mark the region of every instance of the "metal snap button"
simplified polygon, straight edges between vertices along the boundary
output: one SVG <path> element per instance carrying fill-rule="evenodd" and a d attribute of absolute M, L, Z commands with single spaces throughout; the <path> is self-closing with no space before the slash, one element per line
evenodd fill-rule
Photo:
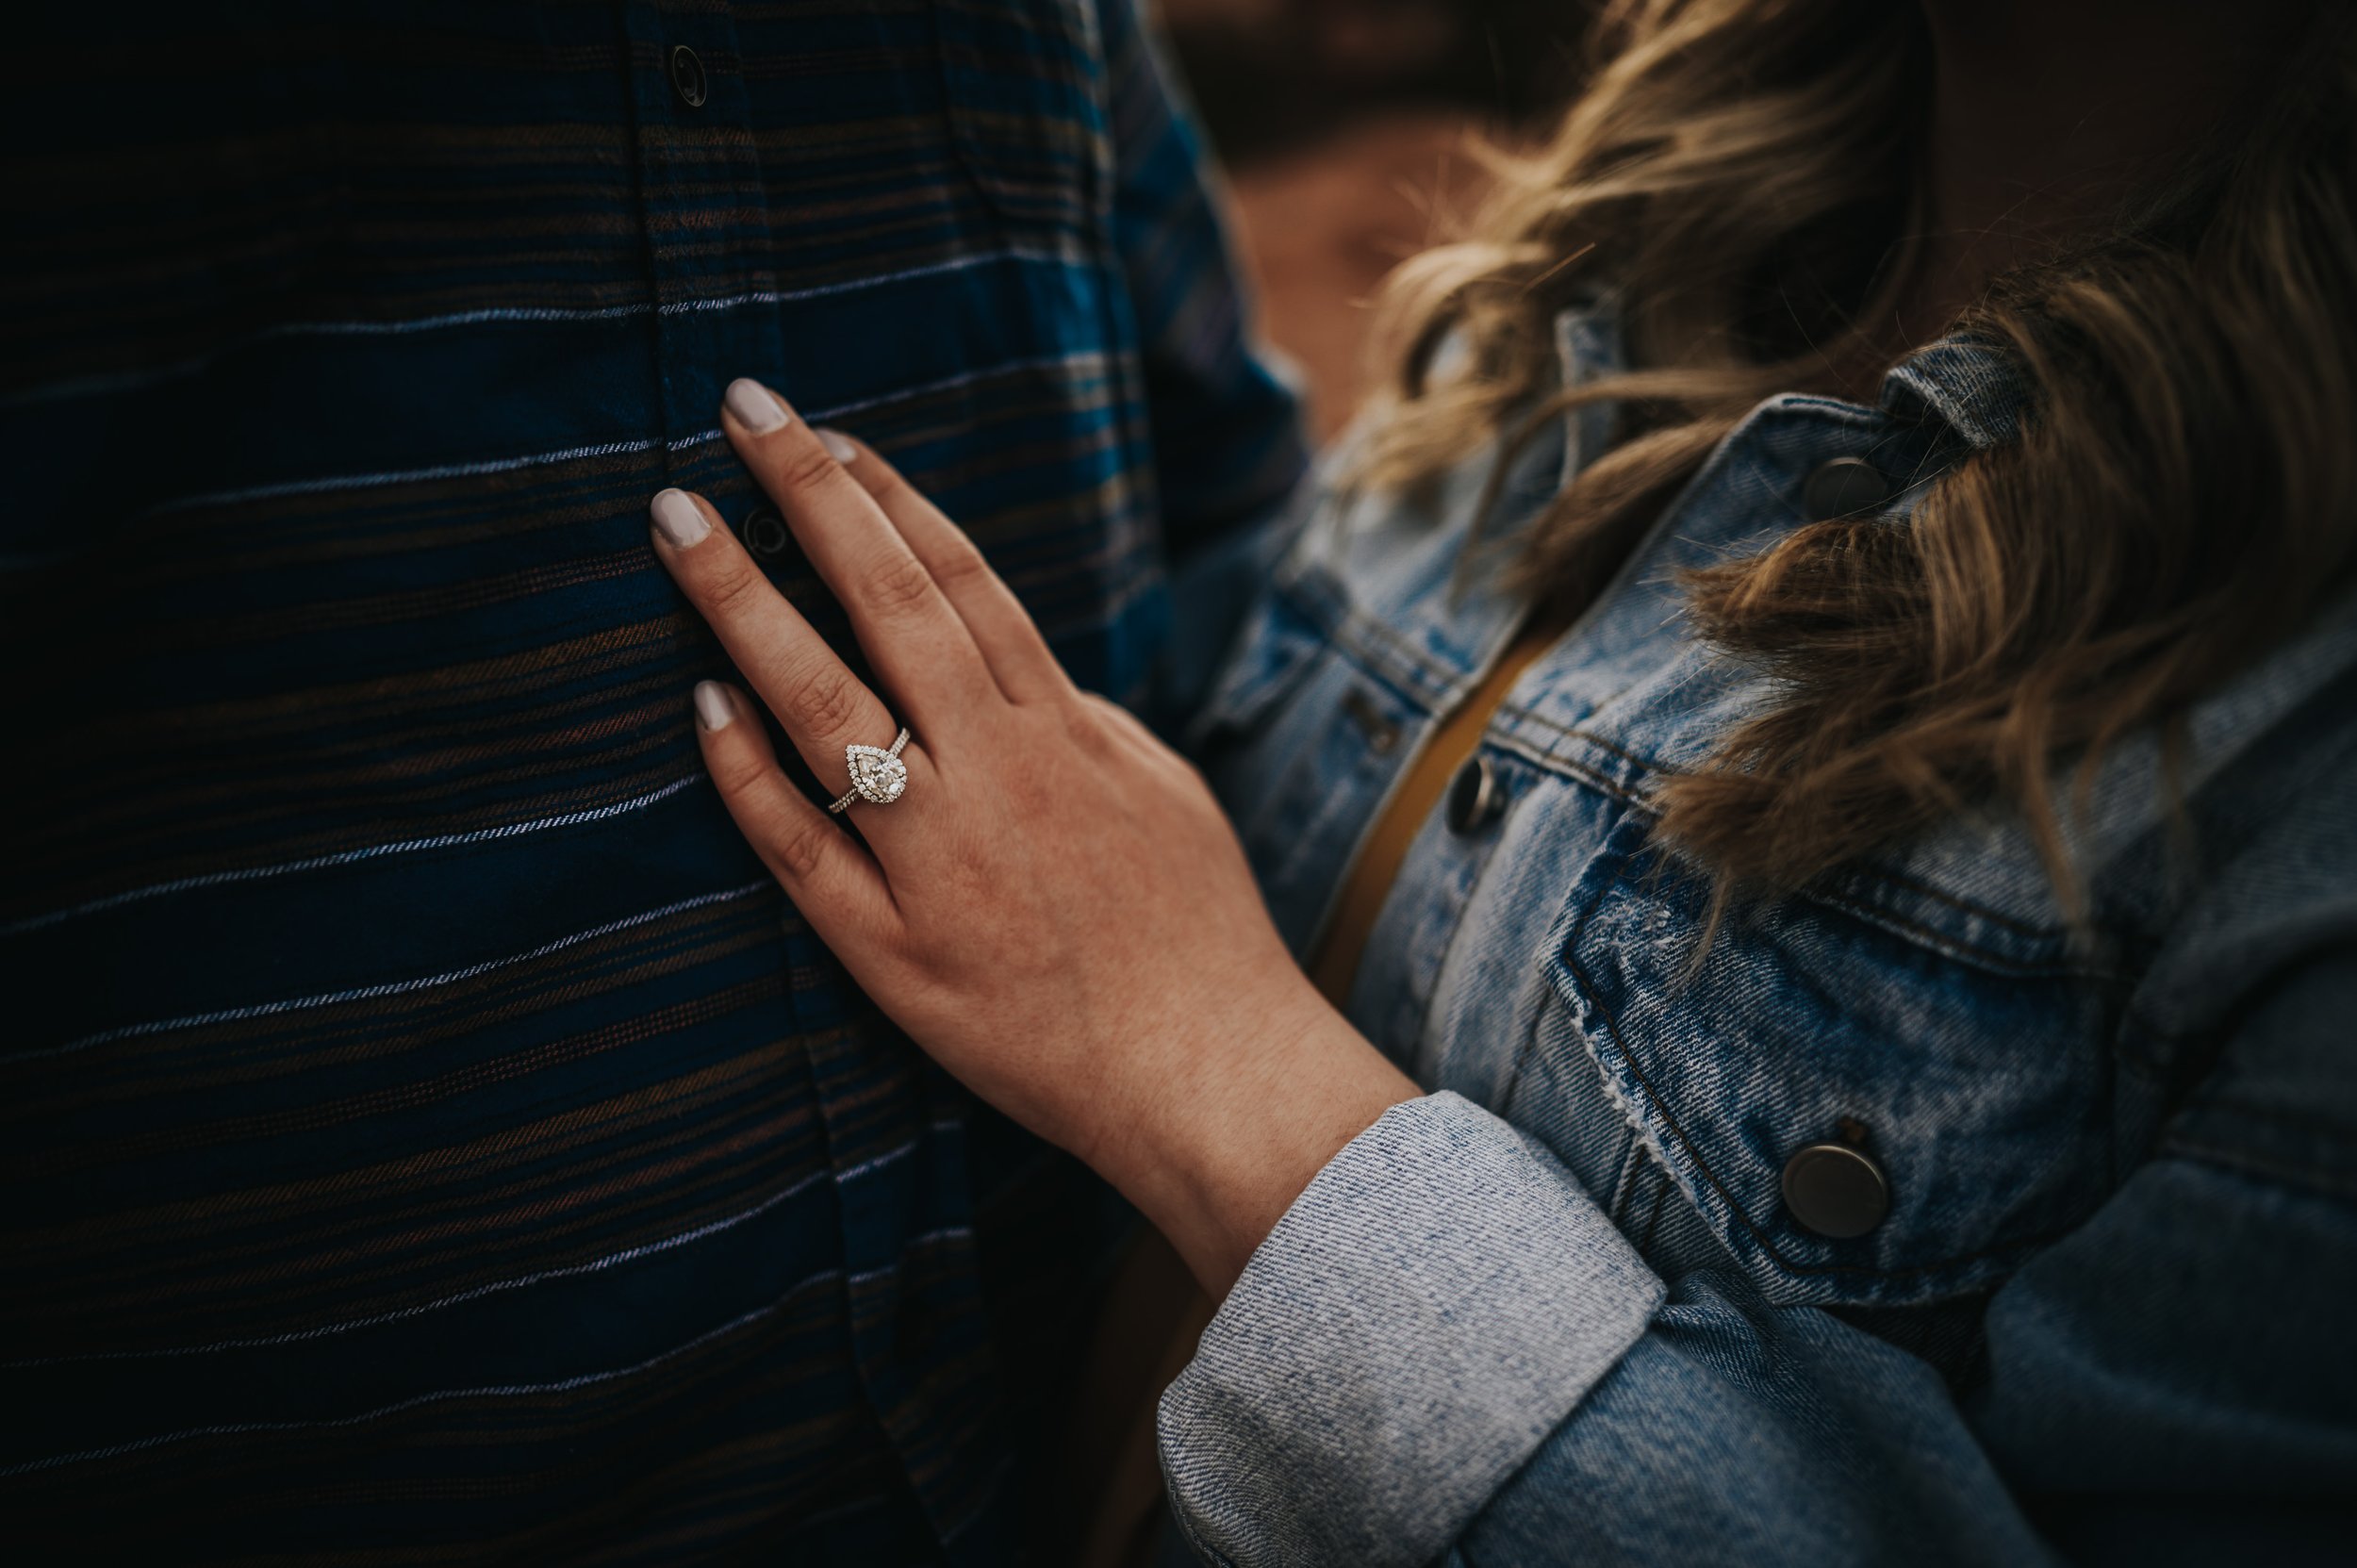
<path fill-rule="evenodd" d="M 1783 1169 L 1781 1185 L 1784 1203 L 1794 1219 L 1805 1229 L 1830 1239 L 1853 1239 L 1873 1230 L 1887 1215 L 1889 1202 L 1887 1180 L 1879 1164 L 1862 1149 L 1837 1141 L 1808 1145 L 1793 1154 Z"/>
<path fill-rule="evenodd" d="M 688 107 L 701 107 L 707 99 L 707 83 L 704 70 L 697 54 L 684 44 L 672 48 L 668 59 L 670 81 L 678 96 Z"/>
<path fill-rule="evenodd" d="M 793 544 L 790 531 L 778 513 L 767 509 L 757 509 L 746 517 L 740 528 L 740 536 L 749 553 L 758 560 L 772 560 L 783 555 Z"/>
<path fill-rule="evenodd" d="M 1821 521 L 1872 510 L 1888 500 L 1893 490 L 1889 479 L 1863 458 L 1846 456 L 1834 458 L 1818 467 L 1809 476 L 1803 494 L 1806 514 L 1812 521 Z"/>
<path fill-rule="evenodd" d="M 1460 835 L 1472 835 L 1498 817 L 1505 807 L 1504 793 L 1489 759 L 1478 755 L 1464 763 L 1452 781 L 1446 801 L 1446 820 L 1451 830 Z"/>

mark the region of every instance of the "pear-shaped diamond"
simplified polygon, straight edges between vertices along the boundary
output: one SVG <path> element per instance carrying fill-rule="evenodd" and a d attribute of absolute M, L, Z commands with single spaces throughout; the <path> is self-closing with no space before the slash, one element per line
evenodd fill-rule
<path fill-rule="evenodd" d="M 862 745 L 847 746 L 847 763 L 853 787 L 864 800 L 876 804 L 889 803 L 901 796 L 907 782 L 907 769 L 902 760 L 882 749 Z"/>

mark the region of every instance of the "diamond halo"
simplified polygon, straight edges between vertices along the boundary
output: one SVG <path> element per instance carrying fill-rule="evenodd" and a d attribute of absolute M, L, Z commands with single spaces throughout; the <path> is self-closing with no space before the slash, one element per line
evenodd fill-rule
<path fill-rule="evenodd" d="M 878 805 L 892 803 L 902 796 L 908 781 L 907 766 L 898 754 L 911 737 L 905 726 L 888 749 L 858 744 L 848 745 L 844 751 L 852 787 L 828 807 L 831 812 L 839 813 L 860 800 Z"/>

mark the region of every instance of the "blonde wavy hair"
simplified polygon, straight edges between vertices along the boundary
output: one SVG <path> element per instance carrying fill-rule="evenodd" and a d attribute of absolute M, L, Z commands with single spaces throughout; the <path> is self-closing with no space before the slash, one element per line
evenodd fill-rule
<path fill-rule="evenodd" d="M 2073 758 L 2085 782 L 2106 746 L 2148 724 L 2171 736 L 2189 701 L 2292 632 L 2349 578 L 2357 546 L 2357 245 L 2352 29 L 2321 8 L 2279 74 L 2174 179 L 2064 256 L 2002 277 L 1952 325 L 2009 350 L 2027 378 L 2033 408 L 2019 437 L 1964 461 L 1937 479 L 1904 528 L 1853 518 L 1801 526 L 1757 556 L 1691 573 L 1688 586 L 1700 635 L 1774 676 L 1773 703 L 1731 733 L 1707 765 L 1662 782 L 1659 831 L 1714 868 L 1722 892 L 1789 888 L 1963 811 L 2016 806 L 2074 912 L 2079 900 L 2052 778 Z M 1591 82 L 1543 148 L 1492 157 L 1496 182 L 1467 239 L 1413 257 L 1389 282 L 1381 319 L 1397 358 L 1396 409 L 1374 429 L 1359 472 L 1375 485 L 1424 483 L 1501 431 L 1509 453 L 1573 406 L 1612 401 L 1623 410 L 1618 437 L 1524 535 L 1524 579 L 1541 594 L 1590 595 L 1722 437 L 1765 395 L 1817 383 L 1889 315 L 1910 259 L 1930 64 L 1929 30 L 1915 6 L 1887 0 L 1608 0 L 1594 29 Z M 1569 391 L 1558 386 L 1550 322 L 1567 305 L 1608 288 L 1624 305 L 1632 368 Z M 1467 352 L 1438 375 L 1433 348 L 1453 334 Z"/>

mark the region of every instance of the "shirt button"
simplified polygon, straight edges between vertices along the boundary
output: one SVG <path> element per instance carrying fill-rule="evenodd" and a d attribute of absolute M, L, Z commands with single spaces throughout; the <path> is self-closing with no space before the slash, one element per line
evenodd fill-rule
<path fill-rule="evenodd" d="M 700 107 L 706 102 L 707 87 L 704 70 L 699 58 L 693 50 L 684 45 L 677 45 L 670 52 L 668 64 L 671 83 L 680 99 L 689 107 Z"/>
<path fill-rule="evenodd" d="M 1477 755 L 1461 766 L 1451 784 L 1446 801 L 1446 821 L 1453 832 L 1460 835 L 1472 835 L 1501 815 L 1505 804 L 1503 791 L 1497 781 L 1494 768 L 1486 757 Z"/>
<path fill-rule="evenodd" d="M 1888 480 L 1870 463 L 1861 458 L 1845 456 L 1829 460 L 1811 472 L 1805 488 L 1805 507 L 1811 521 L 1821 521 L 1873 510 L 1888 499 L 1892 488 Z"/>
<path fill-rule="evenodd" d="M 1790 1157 L 1782 1173 L 1782 1196 L 1787 1208 L 1800 1226 L 1835 1241 L 1854 1238 L 1874 1230 L 1888 1212 L 1888 1192 L 1884 1173 L 1877 1161 L 1862 1150 L 1845 1143 L 1822 1142 L 1805 1147 Z"/>
<path fill-rule="evenodd" d="M 774 560 L 785 553 L 792 543 L 790 532 L 777 512 L 760 508 L 748 515 L 741 525 L 740 534 L 748 553 L 759 561 Z"/>

